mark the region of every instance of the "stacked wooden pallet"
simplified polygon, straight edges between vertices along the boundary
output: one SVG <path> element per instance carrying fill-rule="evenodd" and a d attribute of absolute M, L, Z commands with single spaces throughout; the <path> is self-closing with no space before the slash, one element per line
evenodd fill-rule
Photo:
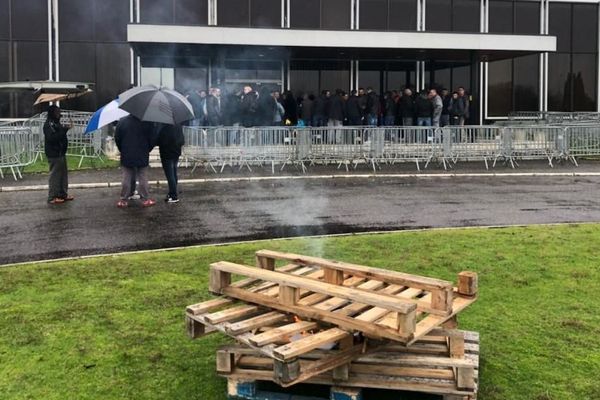
<path fill-rule="evenodd" d="M 239 345 L 217 351 L 217 371 L 230 379 L 230 395 L 237 395 L 235 382 L 271 380 L 284 387 L 306 382 L 349 387 L 391 388 L 474 398 L 477 391 L 478 335 L 455 330 L 457 314 L 474 302 L 477 296 L 477 275 L 470 272 L 459 273 L 457 288 L 451 282 L 313 257 L 263 250 L 256 253 L 256 268 L 224 261 L 212 264 L 210 270 L 210 291 L 222 297 L 187 307 L 186 314 L 188 333 L 193 339 L 212 332 L 221 332 L 235 339 Z M 233 282 L 232 275 L 244 278 Z"/>

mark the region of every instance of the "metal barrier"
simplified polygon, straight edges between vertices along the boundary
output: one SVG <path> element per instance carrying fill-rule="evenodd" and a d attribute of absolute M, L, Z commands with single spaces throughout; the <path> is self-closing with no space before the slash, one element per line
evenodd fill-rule
<path fill-rule="evenodd" d="M 4 126 L 0 128 L 0 177 L 4 179 L 4 169 L 10 170 L 15 181 L 23 177 L 20 169 L 35 162 L 35 148 L 37 139 L 30 129 L 23 127 L 8 127 Z"/>
<path fill-rule="evenodd" d="M 415 162 L 417 169 L 420 170 L 420 163 L 425 163 L 425 169 L 433 159 L 441 160 L 446 168 L 445 160 L 440 152 L 440 138 L 439 131 L 431 127 L 387 127 L 383 128 L 385 138 L 383 151 L 385 159 L 388 163 L 393 165 L 397 162 Z"/>

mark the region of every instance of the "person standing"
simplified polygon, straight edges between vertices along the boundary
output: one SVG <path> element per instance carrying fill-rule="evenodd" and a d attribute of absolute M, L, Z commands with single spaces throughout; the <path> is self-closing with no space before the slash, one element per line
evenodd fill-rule
<path fill-rule="evenodd" d="M 378 126 L 378 119 L 380 112 L 380 101 L 379 97 L 373 89 L 369 87 L 367 90 L 367 103 L 366 108 L 367 124 L 370 126 Z"/>
<path fill-rule="evenodd" d="M 387 91 L 384 96 L 384 126 L 391 126 L 395 125 L 395 123 L 397 112 L 397 105 L 395 100 L 391 91 Z"/>
<path fill-rule="evenodd" d="M 461 110 L 459 96 L 457 92 L 453 92 L 450 102 L 449 109 L 450 123 L 452 126 L 456 126 L 460 125 L 460 117 L 462 112 Z"/>
<path fill-rule="evenodd" d="M 343 91 L 340 89 L 336 89 L 335 94 L 331 99 L 330 104 L 329 117 L 327 125 L 331 127 L 337 127 L 342 126 L 345 118 L 345 111 L 343 95 Z"/>
<path fill-rule="evenodd" d="M 283 106 L 280 101 L 280 95 L 279 91 L 273 91 L 271 94 L 272 98 L 274 99 L 275 103 L 274 102 L 275 107 L 273 111 L 273 122 L 274 126 L 282 126 L 283 124 L 283 118 L 285 114 L 285 110 Z"/>
<path fill-rule="evenodd" d="M 358 102 L 360 107 L 361 113 L 361 120 L 363 125 L 367 125 L 368 124 L 367 115 L 367 107 L 368 97 L 365 92 L 364 88 L 359 88 L 358 93 Z"/>
<path fill-rule="evenodd" d="M 221 103 L 221 90 L 218 88 L 213 88 L 211 95 L 206 98 L 206 110 L 208 125 L 211 126 L 219 126 L 223 124 L 222 110 Z"/>
<path fill-rule="evenodd" d="M 464 87 L 459 87 L 457 91 L 458 95 L 459 108 L 460 112 L 459 117 L 459 125 L 464 126 L 468 122 L 470 115 L 470 102 Z"/>
<path fill-rule="evenodd" d="M 304 122 L 305 126 L 313 126 L 313 117 L 315 97 L 313 94 L 305 94 L 302 102 L 301 109 L 301 117 Z"/>
<path fill-rule="evenodd" d="M 298 122 L 298 105 L 297 101 L 295 97 L 291 91 L 285 91 L 282 96 L 284 109 L 285 109 L 284 122 L 285 125 L 297 126 Z"/>
<path fill-rule="evenodd" d="M 348 121 L 348 125 L 353 126 L 358 126 L 362 125 L 362 112 L 359 101 L 359 98 L 356 90 L 352 90 L 349 98 L 346 103 L 346 113 Z"/>
<path fill-rule="evenodd" d="M 74 197 L 68 194 L 68 171 L 66 155 L 68 147 L 68 142 L 67 133 L 71 126 L 62 125 L 60 120 L 62 115 L 59 107 L 53 105 L 48 108 L 47 119 L 43 127 L 45 151 L 49 166 L 49 183 L 48 202 L 51 204 L 61 204 L 65 202 L 74 200 Z"/>
<path fill-rule="evenodd" d="M 447 89 L 443 88 L 441 94 L 443 106 L 441 118 L 440 122 L 440 126 L 443 127 L 448 126 L 450 123 L 450 107 L 451 97 Z"/>
<path fill-rule="evenodd" d="M 185 141 L 182 126 L 180 125 L 171 125 L 163 124 L 159 126 L 158 143 L 162 167 L 168 183 L 169 192 L 165 200 L 168 203 L 179 203 L 177 186 L 178 184 L 178 176 L 177 172 L 179 159 L 181 155 L 183 145 Z"/>
<path fill-rule="evenodd" d="M 120 208 L 128 207 L 128 198 L 131 193 L 131 183 L 133 179 L 137 178 L 138 182 L 138 191 L 144 207 L 150 207 L 157 203 L 149 197 L 149 189 L 147 173 L 149 165 L 149 154 L 154 146 L 154 127 L 152 123 L 144 122 L 132 115 L 122 118 L 117 126 L 115 134 L 115 141 L 121 154 L 120 159 L 122 171 L 122 184 L 120 200 L 116 205 Z"/>
<path fill-rule="evenodd" d="M 250 85 L 244 87 L 242 95 L 241 94 L 240 104 L 241 122 L 244 127 L 253 127 L 256 123 L 256 117 L 258 106 L 258 95 Z"/>
<path fill-rule="evenodd" d="M 413 98 L 411 89 L 404 89 L 403 95 L 400 99 L 398 109 L 399 115 L 402 121 L 403 126 L 414 126 L 415 106 L 415 102 Z"/>
<path fill-rule="evenodd" d="M 190 124 L 192 126 L 205 126 L 207 122 L 206 118 L 207 116 L 206 108 L 206 104 L 207 94 L 205 90 L 195 90 L 188 96 L 188 100 L 192 106 L 196 119 L 192 120 Z"/>
<path fill-rule="evenodd" d="M 428 96 L 427 91 L 423 90 L 416 100 L 415 103 L 415 108 L 417 119 L 417 126 L 432 126 L 433 105 Z"/>
<path fill-rule="evenodd" d="M 436 89 L 431 89 L 429 93 L 429 97 L 432 103 L 433 108 L 432 117 L 432 126 L 436 127 L 440 127 L 440 122 L 443 109 L 443 102 L 441 98 L 438 94 Z"/>
<path fill-rule="evenodd" d="M 328 90 L 323 90 L 320 96 L 315 100 L 314 105 L 314 117 L 313 126 L 317 127 L 321 127 L 327 125 L 327 115 L 328 105 L 330 93 Z"/>

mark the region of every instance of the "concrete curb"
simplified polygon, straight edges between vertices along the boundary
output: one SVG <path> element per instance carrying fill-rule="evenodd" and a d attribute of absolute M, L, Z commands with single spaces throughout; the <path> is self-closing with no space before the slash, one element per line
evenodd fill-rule
<path fill-rule="evenodd" d="M 588 177 L 595 177 L 600 176 L 600 172 L 525 172 L 523 173 L 451 173 L 429 174 L 354 174 L 330 175 L 276 176 L 252 177 L 212 178 L 190 179 L 179 180 L 179 184 L 186 185 L 195 184 L 218 183 L 243 182 L 278 181 L 291 180 L 316 180 L 339 179 L 377 179 L 388 178 L 417 179 L 475 177 Z M 75 189 L 88 189 L 120 187 L 121 182 L 100 182 L 96 183 L 80 183 L 70 184 L 68 188 Z M 0 192 L 42 191 L 48 189 L 48 185 L 24 185 L 22 186 L 10 186 L 0 187 Z M 166 180 L 149 181 L 149 183 L 154 186 L 168 185 Z"/>
<path fill-rule="evenodd" d="M 188 249 L 197 249 L 209 247 L 224 247 L 242 244 L 255 244 L 275 241 L 275 242 L 296 240 L 301 239 L 307 240 L 314 239 L 322 239 L 340 237 L 395 234 L 410 233 L 430 231 L 454 231 L 458 230 L 495 229 L 521 228 L 532 227 L 546 227 L 582 225 L 598 225 L 598 222 L 565 222 L 563 223 L 529 224 L 499 225 L 452 227 L 420 228 L 400 230 L 380 231 L 374 231 L 306 236 L 301 236 L 278 238 L 220 243 L 207 244 L 143 250 L 121 252 L 89 255 L 43 260 L 15 263 L 0 265 L 0 268 L 16 267 L 24 265 L 45 264 L 56 262 L 82 260 L 109 257 L 115 257 L 142 254 L 149 254 L 161 252 L 170 252 Z"/>

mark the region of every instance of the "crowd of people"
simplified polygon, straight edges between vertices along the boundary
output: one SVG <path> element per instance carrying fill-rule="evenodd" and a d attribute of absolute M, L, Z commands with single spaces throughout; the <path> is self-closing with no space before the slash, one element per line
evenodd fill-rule
<path fill-rule="evenodd" d="M 258 91 L 248 84 L 238 93 L 232 93 L 223 96 L 219 88 L 194 91 L 187 96 L 193 107 L 196 119 L 189 123 L 193 126 L 279 126 L 283 125 L 320 127 L 325 126 L 428 126 L 441 127 L 449 125 L 464 125 L 469 119 L 470 101 L 464 87 L 459 87 L 453 94 L 444 88 L 431 88 L 415 94 L 409 87 L 401 91 L 389 91 L 380 96 L 372 88 L 352 90 L 349 94 L 337 88 L 333 93 L 329 90 L 323 90 L 320 95 L 306 94 L 299 98 L 295 97 L 291 91 L 280 92 L 263 87 Z"/>

